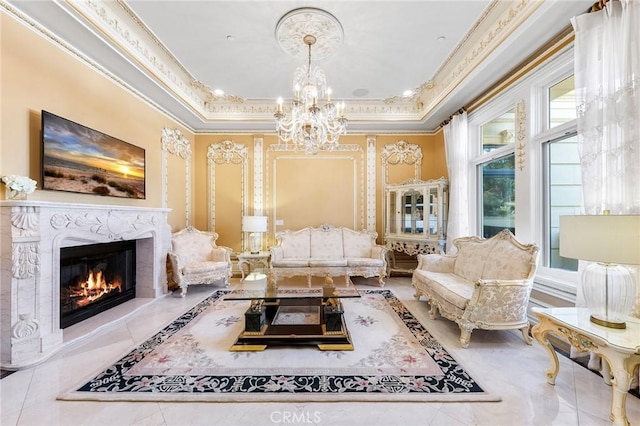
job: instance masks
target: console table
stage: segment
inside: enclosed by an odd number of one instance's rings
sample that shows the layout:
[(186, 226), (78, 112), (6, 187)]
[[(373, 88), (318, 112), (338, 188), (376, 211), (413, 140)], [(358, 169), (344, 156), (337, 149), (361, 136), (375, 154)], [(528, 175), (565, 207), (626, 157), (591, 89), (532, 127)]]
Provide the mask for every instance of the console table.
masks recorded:
[(244, 265), (247, 265), (248, 273), (251, 273), (252, 269), (259, 265), (263, 265), (265, 272), (269, 267), (270, 251), (262, 251), (258, 253), (243, 252), (237, 255), (238, 261), (237, 265), (242, 275), (242, 281), (245, 278)]
[(536, 340), (547, 349), (552, 361), (552, 367), (547, 373), (547, 383), (554, 385), (559, 369), (557, 354), (547, 339), (547, 334), (551, 333), (567, 341), (573, 346), (582, 351), (591, 351), (602, 357), (609, 364), (613, 376), (612, 383), (612, 401), (610, 419), (614, 424), (629, 426), (629, 422), (626, 415), (626, 399), (634, 370), (640, 363), (640, 319), (629, 317), (626, 323), (627, 329), (614, 329), (601, 326), (590, 322), (588, 308), (552, 308), (548, 309), (532, 308), (540, 322), (532, 328), (532, 333)]

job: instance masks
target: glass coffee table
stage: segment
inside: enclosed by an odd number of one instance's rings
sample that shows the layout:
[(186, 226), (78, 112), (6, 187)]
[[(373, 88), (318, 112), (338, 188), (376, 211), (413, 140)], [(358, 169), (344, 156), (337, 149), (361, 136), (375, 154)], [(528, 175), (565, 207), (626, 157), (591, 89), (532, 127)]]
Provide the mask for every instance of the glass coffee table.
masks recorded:
[(353, 345), (343, 317), (342, 298), (356, 298), (361, 296), (355, 287), (337, 287), (326, 286), (314, 288), (280, 287), (269, 285), (242, 285), (225, 296), (222, 300), (246, 300), (250, 302), (245, 315), (245, 327), (231, 347), (230, 351), (261, 351), (272, 345), (315, 345), (321, 350), (353, 350)]

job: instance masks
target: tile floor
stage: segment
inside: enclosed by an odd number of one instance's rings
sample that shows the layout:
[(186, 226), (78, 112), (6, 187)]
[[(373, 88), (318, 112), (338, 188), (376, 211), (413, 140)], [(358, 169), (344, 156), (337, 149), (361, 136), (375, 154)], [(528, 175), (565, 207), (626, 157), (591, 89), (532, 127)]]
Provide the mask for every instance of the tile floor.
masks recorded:
[[(210, 294), (215, 288), (208, 286), (191, 286), (186, 298), (170, 295), (146, 304), (138, 299), (136, 311), (124, 320), (109, 324), (109, 315), (118, 313), (118, 307), (108, 314), (65, 330), (66, 347), (39, 365), (16, 372), (0, 380), (0, 425), (245, 425), (249, 426), (300, 424), (333, 425), (607, 425), (612, 389), (597, 375), (561, 356), (559, 374), (554, 387), (546, 383), (544, 371), (551, 365), (547, 353), (540, 345), (526, 346), (519, 331), (474, 331), (469, 349), (459, 348), (457, 326), (448, 320), (429, 320), (425, 301), (414, 301), (409, 277), (393, 277), (387, 281), (387, 288), (392, 289), (414, 314), (473, 376), (491, 391), (502, 396), (502, 402), (448, 403), (223, 403), (79, 402), (75, 401), (57, 401), (56, 396), (145, 340), (160, 328)], [(627, 399), (627, 413), (632, 424), (640, 423), (640, 400), (630, 395)], [(95, 330), (87, 337), (79, 337), (88, 330)], [(375, 285), (356, 284), (369, 289)]]

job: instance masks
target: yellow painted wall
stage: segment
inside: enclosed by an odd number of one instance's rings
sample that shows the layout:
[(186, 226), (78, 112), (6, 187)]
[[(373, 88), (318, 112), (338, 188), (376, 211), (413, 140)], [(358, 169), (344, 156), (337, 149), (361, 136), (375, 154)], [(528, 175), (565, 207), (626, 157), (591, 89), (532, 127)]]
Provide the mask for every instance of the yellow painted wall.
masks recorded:
[[(0, 17), (1, 63), (0, 87), (2, 108), (1, 112), (0, 147), (0, 175), (27, 175), (41, 183), (41, 110), (45, 110), (145, 149), (146, 163), (146, 199), (142, 200), (41, 190), (29, 195), (29, 199), (59, 202), (160, 207), (162, 203), (161, 180), (161, 131), (163, 126), (181, 129), (187, 138), (193, 139), (193, 135), (176, 122), (147, 104), (134, 95), (90, 68), (68, 53), (3, 13)], [(169, 183), (171, 197), (169, 205), (175, 210), (169, 215), (170, 225), (175, 228), (185, 223), (184, 197), (174, 190), (179, 187), (184, 193), (185, 184), (184, 171), (170, 173), (174, 178)], [(170, 160), (168, 166), (182, 168), (184, 162)]]
[[(262, 138), (263, 176), (263, 214), (268, 217), (268, 231), (265, 237), (264, 248), (275, 243), (274, 233), (288, 228), (293, 230), (326, 223), (358, 229), (366, 229), (366, 190), (367, 134), (348, 134), (340, 138), (341, 149), (313, 154), (277, 149), (278, 141), (275, 135), (255, 135)], [(236, 252), (243, 250), (242, 215), (253, 215), (254, 161), (254, 135), (241, 134), (207, 135), (202, 134), (195, 137), (196, 143), (194, 154), (194, 224), (201, 229), (212, 229), (219, 234), (218, 244), (229, 246)], [(423, 154), (421, 177), (425, 180), (447, 177), (442, 132), (431, 135), (376, 135), (376, 229), (379, 235), (378, 242), (382, 242), (382, 206), (384, 201), (382, 189), (383, 182), (381, 153), (385, 146), (402, 140), (421, 147)], [(216, 165), (213, 177), (209, 176), (210, 170), (207, 157), (210, 146), (226, 140), (248, 147), (247, 164), (228, 164)], [(406, 165), (389, 166), (390, 183), (398, 183), (414, 176), (414, 167)], [(211, 180), (215, 182), (213, 214), (214, 228), (208, 222), (210, 203), (208, 189)]]

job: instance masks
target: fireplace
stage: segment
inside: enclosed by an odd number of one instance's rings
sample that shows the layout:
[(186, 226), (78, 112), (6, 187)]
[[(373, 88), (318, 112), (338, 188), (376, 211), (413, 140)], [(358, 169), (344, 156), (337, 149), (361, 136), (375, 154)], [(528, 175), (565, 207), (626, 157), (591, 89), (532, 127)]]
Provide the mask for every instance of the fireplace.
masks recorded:
[[(29, 367), (45, 359), (68, 344), (95, 333), (100, 329), (78, 323), (74, 326), (61, 327), (61, 278), (63, 284), (79, 273), (72, 268), (67, 272), (62, 272), (61, 252), (76, 247), (76, 253), (71, 252), (72, 257), (88, 256), (91, 245), (118, 243), (132, 244), (136, 248), (116, 259), (115, 264), (131, 264), (121, 278), (129, 280), (122, 286), (125, 297), (135, 298), (114, 308), (101, 306), (118, 315), (101, 315), (93, 317), (94, 323), (105, 325), (118, 321), (140, 307), (167, 293), (166, 257), (171, 245), (171, 229), (167, 222), (168, 209), (137, 206), (125, 206), (61, 203), (29, 200), (11, 201), (2, 200), (0, 206), (0, 313), (0, 368), (17, 369)], [(96, 273), (95, 269), (101, 270), (102, 261), (94, 261), (94, 280)], [(85, 315), (87, 310), (78, 308), (77, 315)], [(121, 301), (119, 293), (116, 302)]]
[(70, 326), (129, 300), (135, 298), (136, 288), (136, 241), (129, 240), (61, 248), (60, 252), (60, 327), (65, 328)]

